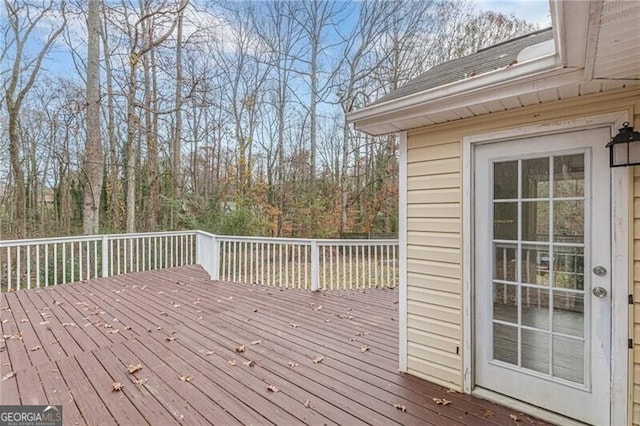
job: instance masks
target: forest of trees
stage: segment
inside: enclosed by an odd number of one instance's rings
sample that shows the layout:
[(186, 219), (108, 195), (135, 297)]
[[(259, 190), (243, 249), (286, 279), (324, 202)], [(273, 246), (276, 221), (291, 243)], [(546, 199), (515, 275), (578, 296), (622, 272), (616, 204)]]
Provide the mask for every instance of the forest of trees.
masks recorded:
[(346, 233), (397, 233), (398, 152), (396, 135), (375, 138), (356, 132), (344, 120), (345, 113), (371, 102), (437, 64), (536, 29), (525, 21), (493, 12), (476, 11), (471, 1), (411, 0), (325, 1), (127, 0), (4, 0), (0, 10), (0, 83), (0, 235), (2, 239), (104, 232), (134, 232), (195, 228), (226, 234), (313, 237), (334, 237)]

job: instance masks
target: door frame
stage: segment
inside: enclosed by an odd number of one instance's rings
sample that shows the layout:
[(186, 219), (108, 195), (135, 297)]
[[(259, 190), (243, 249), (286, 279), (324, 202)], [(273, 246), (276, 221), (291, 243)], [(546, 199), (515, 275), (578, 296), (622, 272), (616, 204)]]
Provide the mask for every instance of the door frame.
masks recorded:
[[(463, 377), (463, 389), (465, 393), (473, 393), (475, 388), (474, 343), (475, 334), (474, 307), (474, 209), (474, 147), (483, 144), (537, 136), (542, 136), (601, 127), (609, 127), (613, 136), (631, 114), (626, 109), (606, 114), (547, 122), (485, 133), (469, 135), (462, 138), (462, 267), (463, 340), (462, 353)], [(627, 425), (629, 401), (628, 385), (629, 357), (628, 341), (629, 335), (629, 246), (631, 237), (629, 233), (630, 209), (630, 178), (631, 168), (611, 168), (612, 237), (611, 346), (611, 424)], [(544, 417), (544, 411), (529, 405), (536, 415)], [(521, 410), (526, 409), (527, 405), (518, 401), (516, 405)], [(491, 397), (490, 392), (481, 391), (484, 397)], [(620, 289), (620, 283), (625, 283), (627, 287)], [(509, 401), (500, 400), (508, 405)], [(607, 141), (602, 141), (604, 147)]]

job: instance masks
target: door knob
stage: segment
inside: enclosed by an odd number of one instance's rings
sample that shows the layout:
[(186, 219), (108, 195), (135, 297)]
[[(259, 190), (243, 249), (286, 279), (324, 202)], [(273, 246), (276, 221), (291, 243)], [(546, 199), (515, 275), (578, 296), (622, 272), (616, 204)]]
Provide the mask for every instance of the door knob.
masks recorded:
[(607, 291), (605, 288), (601, 287), (596, 287), (592, 289), (593, 296), (594, 294), (596, 297), (603, 298), (607, 296)]
[(601, 266), (598, 265), (593, 268), (593, 273), (598, 276), (602, 276), (606, 275), (607, 271), (607, 270), (605, 267)]

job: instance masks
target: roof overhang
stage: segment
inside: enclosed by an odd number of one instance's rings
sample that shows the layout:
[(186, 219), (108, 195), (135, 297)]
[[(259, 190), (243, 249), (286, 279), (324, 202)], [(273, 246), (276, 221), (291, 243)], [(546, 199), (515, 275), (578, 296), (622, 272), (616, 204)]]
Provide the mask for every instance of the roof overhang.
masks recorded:
[(355, 129), (374, 135), (391, 133), (488, 113), (502, 111), (539, 103), (640, 84), (640, 32), (636, 31), (640, 18), (640, 2), (619, 2), (612, 0), (572, 1), (550, 0), (550, 9), (554, 31), (555, 48), (549, 49), (545, 45), (524, 55), (525, 60), (514, 65), (370, 106), (347, 114), (347, 121), (354, 123)]

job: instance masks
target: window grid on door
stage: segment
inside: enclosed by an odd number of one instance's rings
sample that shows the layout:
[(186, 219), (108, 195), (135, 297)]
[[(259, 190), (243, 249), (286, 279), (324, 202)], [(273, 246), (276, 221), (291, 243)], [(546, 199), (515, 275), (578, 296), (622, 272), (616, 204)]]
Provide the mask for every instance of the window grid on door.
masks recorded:
[(494, 302), (493, 323), (493, 359), (540, 375), (586, 385), (585, 368), (587, 358), (585, 336), (585, 279), (584, 270), (585, 190), (585, 153), (571, 154), (493, 162), (492, 187), (493, 213), (493, 298)]

